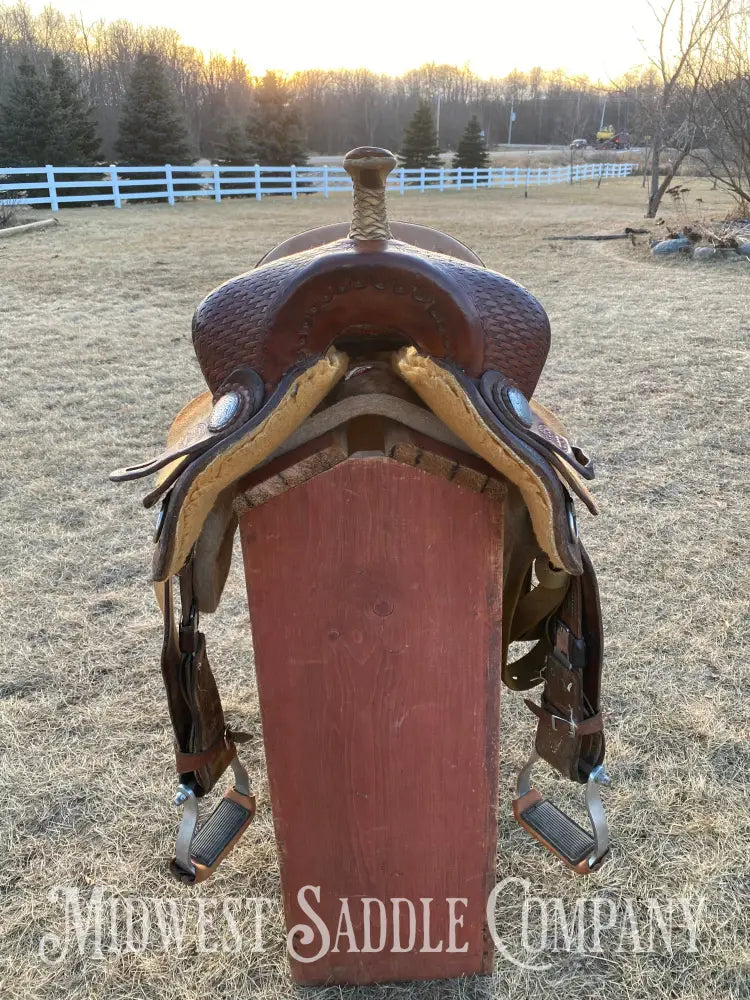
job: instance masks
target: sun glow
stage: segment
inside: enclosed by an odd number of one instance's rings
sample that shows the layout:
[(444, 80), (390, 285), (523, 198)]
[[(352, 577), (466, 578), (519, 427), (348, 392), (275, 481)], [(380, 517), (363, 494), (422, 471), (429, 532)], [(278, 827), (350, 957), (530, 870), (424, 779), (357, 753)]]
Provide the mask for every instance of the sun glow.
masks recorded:
[[(640, 39), (653, 40), (655, 23), (645, 0), (622, 4), (604, 0), (577, 0), (566, 5), (555, 0), (534, 0), (523, 4), (479, 1), (464, 7), (452, 0), (434, 0), (428, 5), (413, 3), (406, 4), (360, 5), (347, 0), (326, 0), (325, 4), (304, 0), (285, 0), (280, 4), (240, 4), (219, 0), (212, 3), (178, 0), (53, 0), (52, 6), (68, 14), (81, 15), (85, 23), (123, 18), (136, 23), (176, 28), (185, 43), (204, 51), (240, 55), (254, 74), (269, 68), (291, 71), (308, 68), (365, 67), (376, 72), (398, 74), (428, 62), (467, 65), (481, 77), (503, 76), (513, 69), (528, 70), (536, 66), (607, 81), (645, 59)], [(43, 9), (46, 0), (31, 3), (34, 12)]]

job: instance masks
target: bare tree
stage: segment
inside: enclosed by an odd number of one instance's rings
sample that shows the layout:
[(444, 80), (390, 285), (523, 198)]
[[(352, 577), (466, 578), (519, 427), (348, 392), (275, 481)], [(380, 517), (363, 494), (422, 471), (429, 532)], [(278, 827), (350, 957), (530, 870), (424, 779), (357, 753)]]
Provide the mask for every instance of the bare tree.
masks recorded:
[[(659, 25), (659, 37), (656, 53), (646, 53), (654, 73), (655, 85), (644, 94), (634, 95), (642, 113), (642, 130), (648, 129), (650, 137), (650, 178), (647, 217), (655, 217), (663, 196), (685, 158), (692, 152), (698, 132), (698, 110), (708, 64), (711, 57), (717, 32), (726, 21), (733, 0), (669, 0), (665, 8), (650, 7)], [(664, 177), (660, 180), (663, 151), (669, 147), (674, 150)]]
[(701, 123), (705, 138), (705, 152), (701, 150), (694, 154), (705, 166), (712, 177), (733, 194), (744, 215), (750, 215), (750, 8), (745, 0), (739, 0), (728, 19), (721, 25), (707, 63), (707, 68), (702, 84)]

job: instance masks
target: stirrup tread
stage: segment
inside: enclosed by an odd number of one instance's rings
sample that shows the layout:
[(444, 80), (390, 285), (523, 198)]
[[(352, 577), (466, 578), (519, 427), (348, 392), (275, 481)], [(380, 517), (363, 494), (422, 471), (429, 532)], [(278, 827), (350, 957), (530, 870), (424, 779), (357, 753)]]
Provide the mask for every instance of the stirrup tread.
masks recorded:
[(528, 828), (539, 836), (539, 838), (572, 867), (575, 867), (594, 852), (596, 845), (590, 834), (554, 804), (544, 799), (540, 799), (519, 812), (518, 819)]
[(195, 863), (208, 867), (214, 866), (223, 850), (240, 834), (252, 818), (252, 809), (231, 798), (223, 797), (206, 820), (197, 829), (192, 846), (192, 858)]

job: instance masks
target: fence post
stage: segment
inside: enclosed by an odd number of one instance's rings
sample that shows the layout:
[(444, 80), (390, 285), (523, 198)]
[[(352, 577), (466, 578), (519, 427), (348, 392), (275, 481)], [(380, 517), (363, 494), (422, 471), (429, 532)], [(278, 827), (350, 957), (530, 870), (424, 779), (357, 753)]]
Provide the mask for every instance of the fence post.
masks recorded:
[(458, 166), (457, 170), (456, 185), (456, 190), (460, 192), (462, 188), (462, 168)]
[(323, 189), (324, 197), (329, 198), (329, 181), (328, 164), (324, 164), (323, 169)]
[(426, 173), (424, 165), (421, 169), (420, 178), (420, 192), (424, 194), (425, 188), (425, 179)]
[(492, 167), (487, 167), (487, 182), (486, 187), (489, 189), (493, 187), (493, 171)]
[(402, 196), (405, 192), (405, 168), (402, 167), (400, 171), (400, 193)]
[(174, 188), (173, 183), (172, 168), (171, 164), (165, 164), (164, 171), (165, 169), (165, 179), (168, 204), (173, 207), (175, 203)]
[(506, 168), (504, 165), (501, 169), (500, 187), (503, 188), (506, 186)]
[(261, 200), (262, 195), (261, 190), (261, 178), (260, 165), (256, 163), (254, 168), (255, 190), (255, 194), (256, 200)]
[(478, 168), (474, 167), (473, 170), (473, 185), (472, 183), (473, 190), (477, 190), (478, 184)]
[(46, 172), (51, 210), (56, 213), (59, 210), (54, 173), (54, 167), (48, 163), (46, 166)]
[(220, 171), (219, 165), (215, 163), (213, 166), (214, 190), (214, 196), (216, 203), (221, 202), (222, 197), (221, 194)]
[(114, 208), (122, 208), (117, 167), (115, 164), (111, 164), (109, 168), (109, 172), (112, 190), (113, 202)]
[(295, 165), (291, 165), (290, 170), (290, 175), (291, 195), (293, 200), (297, 200), (297, 169)]
[(441, 166), (440, 170), (439, 181), (439, 189), (442, 193), (445, 188), (445, 168)]

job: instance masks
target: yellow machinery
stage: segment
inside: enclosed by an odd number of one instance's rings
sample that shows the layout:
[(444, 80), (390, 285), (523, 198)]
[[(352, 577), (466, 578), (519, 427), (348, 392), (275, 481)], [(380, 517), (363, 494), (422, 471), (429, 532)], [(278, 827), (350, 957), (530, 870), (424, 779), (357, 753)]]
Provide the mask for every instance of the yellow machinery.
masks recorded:
[(627, 130), (616, 132), (614, 126), (609, 125), (600, 128), (596, 135), (596, 148), (604, 150), (616, 150), (629, 149), (631, 145), (630, 136)]

